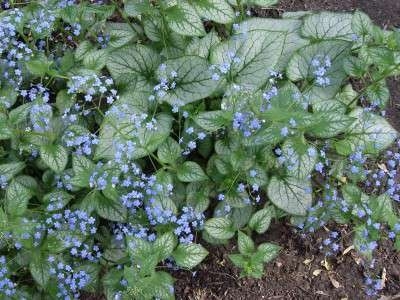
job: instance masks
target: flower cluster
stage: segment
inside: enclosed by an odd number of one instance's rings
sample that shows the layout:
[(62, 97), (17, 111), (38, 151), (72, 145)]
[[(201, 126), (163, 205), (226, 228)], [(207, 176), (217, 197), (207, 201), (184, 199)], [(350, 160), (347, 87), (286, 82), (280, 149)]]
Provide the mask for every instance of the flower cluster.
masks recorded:
[(271, 88), (263, 92), (263, 98), (265, 101), (260, 109), (262, 112), (270, 109), (271, 107), (271, 106), (270, 102), (272, 98), (278, 95), (278, 90), (276, 86), (272, 86)]
[(206, 133), (198, 129), (191, 126), (187, 128), (186, 127), (184, 134), (180, 137), (179, 141), (178, 141), (180, 145), (183, 145), (184, 149), (182, 153), (184, 155), (188, 155), (197, 148), (197, 142), (205, 139), (207, 135), (206, 134)]
[(125, 237), (134, 237), (144, 239), (151, 241), (155, 239), (155, 235), (153, 233), (149, 233), (149, 229), (144, 227), (140, 225), (128, 223), (115, 223), (117, 224), (113, 224), (112, 229), (113, 235), (117, 241), (121, 243), (123, 242)]
[(179, 242), (184, 244), (193, 242), (194, 238), (193, 234), (193, 230), (200, 230), (203, 226), (205, 217), (203, 213), (196, 212), (192, 207), (186, 206), (182, 208), (182, 214), (176, 219), (175, 223), (177, 226), (173, 232), (179, 237)]
[(91, 276), (84, 270), (74, 269), (71, 265), (61, 262), (57, 262), (55, 256), (49, 256), (48, 261), (52, 266), (50, 269), (50, 276), (57, 280), (57, 284), (58, 292), (56, 295), (58, 299), (79, 299), (80, 295), (80, 290), (84, 289), (92, 280)]
[(54, 10), (46, 8), (44, 8), (34, 11), (33, 16), (26, 25), (27, 28), (30, 28), (33, 33), (37, 35), (46, 35), (50, 32), (53, 27), (54, 22), (56, 21), (55, 12)]
[(118, 98), (117, 91), (114, 89), (112, 87), (114, 83), (112, 78), (106, 77), (100, 77), (95, 74), (81, 76), (80, 75), (72, 76), (69, 83), (68, 94), (83, 94), (84, 102), (92, 102), (95, 96), (100, 96), (100, 98), (105, 98), (107, 104), (111, 104)]
[(70, 252), (71, 256), (79, 258), (83, 260), (87, 260), (93, 262), (97, 262), (100, 258), (102, 255), (99, 245), (95, 245), (91, 246), (78, 240), (74, 241), (73, 246), (70, 250)]
[(68, 40), (71, 41), (72, 41), (74, 36), (79, 36), (81, 33), (81, 28), (82, 30), (81, 24), (77, 23), (72, 23), (74, 24), (69, 25), (64, 28), (66, 31), (66, 32), (70, 33), (67, 37)]
[[(87, 212), (79, 210), (72, 211), (68, 209), (60, 213), (55, 213), (51, 215), (46, 219), (45, 223), (47, 230), (47, 235), (52, 235), (60, 239), (61, 243), (62, 241), (66, 247), (70, 247), (80, 243), (78, 239), (75, 237), (75, 233), (78, 232), (82, 235), (91, 235), (97, 233), (96, 219), (90, 216)], [(61, 231), (64, 235), (58, 235)]]
[(212, 78), (213, 80), (218, 81), (220, 80), (221, 76), (227, 76), (227, 75), (233, 67), (241, 62), (241, 60), (238, 56), (237, 57), (233, 51), (227, 51), (224, 57), (224, 60), (221, 64), (217, 65), (211, 65), (209, 70), (213, 71)]
[(1, 189), (5, 189), (8, 185), (8, 181), (6, 176), (4, 175), (0, 175), (0, 187)]
[(67, 130), (64, 134), (63, 139), (66, 146), (70, 148), (74, 149), (74, 153), (78, 155), (83, 155), (90, 156), (93, 152), (93, 148), (98, 144), (99, 140), (97, 136), (97, 135), (89, 133), (83, 133), (83, 134), (70, 128), (70, 130)]
[(336, 231), (332, 231), (330, 232), (329, 233), (329, 237), (325, 238), (319, 248), (326, 256), (329, 256), (336, 255), (341, 248), (340, 243), (339, 245), (340, 234)]
[(89, 186), (92, 188), (99, 190), (104, 190), (109, 182), (109, 178), (111, 174), (103, 168), (104, 164), (102, 162), (98, 162), (96, 165), (95, 169), (91, 174), (90, 178), (89, 179)]
[(326, 57), (317, 56), (315, 57), (314, 57), (311, 63), (311, 64), (313, 68), (313, 75), (315, 76), (316, 84), (323, 87), (326, 86), (330, 85), (330, 79), (327, 75), (327, 73), (331, 67), (332, 63), (330, 57), (326, 56)]
[(256, 131), (261, 128), (261, 124), (262, 122), (251, 112), (235, 112), (234, 117), (232, 125), (235, 130), (237, 130), (241, 131), (244, 136), (247, 137), (251, 136)]
[(32, 129), (38, 133), (45, 133), (51, 129), (51, 120), (53, 115), (53, 111), (52, 107), (49, 103), (50, 97), (49, 91), (40, 84), (32, 85), (30, 89), (26, 90), (20, 90), (20, 95), (25, 99), (33, 103), (30, 107), (30, 119), (32, 128), (27, 128), (28, 131)]
[(391, 198), (397, 202), (400, 202), (400, 184), (396, 181), (396, 177), (398, 174), (397, 170), (400, 164), (400, 152), (399, 154), (400, 141), (396, 141), (396, 146), (393, 150), (389, 150), (385, 152), (381, 163), (377, 164), (377, 168), (365, 171), (366, 175), (366, 179), (365, 184), (372, 192), (378, 194), (382, 192), (386, 192)]
[(2, 297), (12, 297), (16, 292), (16, 288), (15, 290), (16, 284), (7, 276), (8, 274), (8, 270), (5, 256), (0, 256), (0, 266), (1, 264), (0, 271), (0, 295), (2, 295)]
[[(173, 70), (168, 73), (166, 70), (167, 70), (167, 66), (166, 64), (162, 64), (159, 66), (159, 70), (163, 77), (161, 77), (159, 83), (154, 86), (153, 90), (156, 96), (161, 99), (167, 94), (167, 91), (175, 89), (177, 84), (175, 80), (176, 80), (178, 76), (177, 72)], [(149, 99), (151, 101), (155, 99), (155, 95), (151, 95)]]
[[(21, 63), (30, 59), (32, 54), (32, 51), (29, 46), (19, 40), (18, 35), (17, 26), (22, 22), (23, 16), (23, 12), (17, 9), (6, 11), (9, 13), (0, 19), (0, 59), (1, 63), (0, 72), (1, 70), (0, 79), (0, 86), (6, 85), (10, 84), (17, 88), (21, 85), (23, 78)], [(4, 63), (2, 62), (4, 57)]]
[(108, 34), (99, 33), (97, 37), (97, 41), (101, 48), (106, 48), (110, 40), (110, 35)]
[(365, 279), (366, 290), (366, 294), (369, 296), (375, 296), (379, 294), (379, 293), (383, 288), (383, 280), (381, 279), (374, 279), (368, 276)]

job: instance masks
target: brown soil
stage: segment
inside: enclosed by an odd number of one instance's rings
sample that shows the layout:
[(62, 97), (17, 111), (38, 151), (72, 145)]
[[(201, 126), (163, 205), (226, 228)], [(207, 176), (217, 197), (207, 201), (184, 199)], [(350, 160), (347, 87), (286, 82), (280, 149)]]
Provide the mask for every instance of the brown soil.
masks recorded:
[[(275, 223), (261, 239), (281, 245), (283, 249), (279, 257), (267, 265), (265, 275), (262, 280), (248, 279), (240, 279), (238, 270), (232, 266), (227, 255), (233, 252), (238, 252), (233, 243), (227, 246), (209, 247), (210, 255), (194, 272), (182, 271), (177, 272), (173, 276), (177, 278), (176, 287), (177, 299), (203, 300), (214, 299), (240, 300), (267, 299), (367, 299), (364, 289), (364, 269), (361, 258), (352, 250), (343, 255), (343, 251), (335, 258), (326, 259), (323, 253), (319, 250), (322, 240), (327, 237), (327, 232), (321, 230), (312, 236), (302, 237), (298, 234), (294, 233), (290, 226)], [(375, 271), (380, 275), (386, 273), (385, 287), (381, 294), (388, 295), (395, 295), (400, 292), (400, 255), (393, 250), (390, 242), (384, 241), (376, 252)], [(342, 236), (350, 237), (348, 229), (344, 227), (340, 229)], [(342, 242), (345, 250), (352, 242), (345, 237)]]

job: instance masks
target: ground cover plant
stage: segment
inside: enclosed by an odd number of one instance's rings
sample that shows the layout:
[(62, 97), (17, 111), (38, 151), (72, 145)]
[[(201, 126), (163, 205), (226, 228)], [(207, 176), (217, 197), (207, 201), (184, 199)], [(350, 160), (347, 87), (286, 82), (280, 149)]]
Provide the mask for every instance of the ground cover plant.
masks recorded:
[[(396, 180), (400, 153), (387, 149), (395, 144), (398, 134), (383, 117), (389, 94), (385, 79), (400, 73), (400, 31), (379, 29), (365, 13), (298, 12), (286, 13), (279, 19), (250, 17), (249, 9), (255, 6), (269, 7), (278, 1), (239, 1), (207, 0), (185, 1), (133, 1), (98, 3), (67, 1), (3, 2), (0, 17), (0, 109), (1, 160), (0, 165), (1, 206), (0, 211), (0, 296), (6, 299), (78, 299), (82, 292), (102, 293), (109, 299), (174, 299), (174, 280), (167, 270), (177, 268), (192, 269), (208, 255), (207, 245), (237, 240), (238, 252), (229, 254), (230, 261), (240, 269), (243, 276), (261, 278), (265, 263), (275, 259), (283, 245), (268, 243), (256, 244), (252, 238), (266, 232), (272, 219), (286, 219), (305, 232), (311, 232), (332, 221), (354, 226), (354, 245), (368, 263), (372, 263), (374, 250), (381, 239), (391, 239), (399, 249), (400, 222), (397, 209), (400, 187)], [(333, 231), (323, 244), (327, 255), (339, 252), (338, 234)], [(381, 287), (378, 278), (371, 276), (366, 279), (366, 293), (375, 295)]]

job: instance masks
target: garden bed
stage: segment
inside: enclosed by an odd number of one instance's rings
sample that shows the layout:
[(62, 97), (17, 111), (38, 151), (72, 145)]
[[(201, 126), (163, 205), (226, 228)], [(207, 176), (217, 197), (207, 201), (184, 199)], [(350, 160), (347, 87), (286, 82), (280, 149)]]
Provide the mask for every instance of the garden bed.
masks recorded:
[(400, 32), (393, 28), (400, 25), (400, 2), (396, 1), (287, 1), (267, 0), (101, 0), (97, 1), (59, 0), (31, 2), (6, 0), (1, 2), (0, 25), (0, 252), (0, 299), (170, 300), (175, 299), (364, 299), (370, 297), (386, 300), (400, 298), (400, 119), (400, 87), (395, 75), (400, 76)]
[[(191, 299), (195, 300), (216, 299), (344, 299), (365, 299), (363, 268), (360, 264), (360, 258), (353, 250), (344, 255), (340, 255), (334, 260), (329, 260), (325, 266), (325, 255), (319, 251), (319, 246), (326, 235), (325, 231), (321, 230), (311, 236), (303, 237), (294, 231), (292, 227), (275, 224), (265, 233), (265, 239), (283, 246), (283, 251), (277, 259), (266, 266), (266, 273), (262, 280), (250, 279), (240, 279), (238, 270), (233, 267), (227, 256), (235, 247), (235, 242), (226, 247), (210, 247), (210, 255), (193, 273), (182, 271), (176, 272), (176, 291), (178, 299)], [(367, 13), (376, 23), (383, 27), (400, 26), (400, 0), (282, 0), (277, 9), (270, 10), (256, 9), (253, 13), (258, 16), (266, 17), (277, 16), (285, 11), (314, 10), (347, 11), (359, 9)], [(400, 254), (394, 250), (391, 241), (381, 244), (375, 255), (376, 261), (376, 268), (386, 273), (385, 287), (382, 292), (382, 300), (396, 299), (400, 298)], [(400, 81), (395, 79), (389, 79), (388, 83), (391, 93), (391, 100), (386, 111), (388, 120), (396, 129), (400, 131)], [(350, 247), (352, 240), (348, 238), (343, 241), (345, 245)], [(349, 233), (349, 228), (341, 227), (340, 229), (344, 234)]]

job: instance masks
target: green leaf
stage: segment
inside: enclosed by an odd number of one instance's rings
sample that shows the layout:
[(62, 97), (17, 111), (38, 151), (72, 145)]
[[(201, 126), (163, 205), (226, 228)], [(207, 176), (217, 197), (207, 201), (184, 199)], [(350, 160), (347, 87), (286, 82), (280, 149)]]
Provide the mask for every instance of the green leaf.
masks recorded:
[(172, 255), (177, 265), (183, 268), (191, 269), (200, 263), (208, 254), (208, 252), (202, 245), (193, 243), (187, 244), (180, 244), (175, 250)]
[(254, 252), (255, 248), (254, 242), (253, 241), (250, 237), (243, 233), (244, 232), (239, 231), (238, 234), (238, 248), (240, 253), (243, 254), (250, 254)]
[(295, 51), (310, 43), (308, 39), (303, 38), (300, 34), (300, 30), (303, 23), (302, 20), (290, 19), (262, 18), (249, 18), (239, 24), (239, 28), (234, 33), (236, 38), (246, 38), (248, 33), (252, 31), (263, 31), (267, 35), (271, 32), (276, 32), (284, 34), (284, 39), (282, 52), (279, 58), (277, 65), (273, 70), (279, 71), (284, 70), (288, 62)]
[(370, 241), (370, 237), (369, 236), (365, 236), (365, 231), (368, 230), (366, 224), (362, 224), (357, 226), (353, 229), (354, 233), (353, 245), (355, 246), (355, 249), (368, 259), (372, 259), (372, 253), (373, 251), (369, 249), (368, 245)]
[(215, 22), (225, 24), (233, 22), (235, 15), (233, 10), (230, 5), (223, 0), (196, 0), (192, 2), (192, 5), (195, 9), (199, 15), (201, 17), (205, 19), (215, 21)]
[(311, 173), (313, 171), (318, 159), (318, 152), (316, 148), (310, 145), (305, 143), (303, 139), (299, 138), (294, 138), (286, 140), (282, 147), (282, 151), (283, 155), (286, 159), (285, 161), (287, 170), (287, 174), (292, 177), (299, 178), (307, 178)]
[(309, 180), (303, 180), (289, 177), (285, 179), (279, 179), (276, 177), (272, 177), (268, 187), (267, 193), (269, 198), (275, 206), (293, 215), (305, 215), (309, 207), (311, 207), (312, 201), (311, 186)]
[(243, 140), (244, 145), (248, 147), (258, 146), (271, 145), (275, 145), (282, 141), (283, 139), (281, 132), (282, 126), (278, 124), (276, 124), (268, 127), (264, 127), (259, 130), (254, 134), (247, 138)]
[(137, 35), (133, 28), (128, 24), (126, 23), (121, 23), (107, 22), (105, 26), (106, 32), (109, 36), (110, 38), (108, 45), (111, 47), (115, 48), (119, 48), (129, 43), (132, 43), (136, 38), (137, 40)]
[(13, 162), (11, 163), (1, 164), (0, 167), (0, 176), (4, 176), (5, 177), (7, 181), (11, 179), (16, 175), (22, 171), (25, 167), (26, 166), (24, 162)]
[(383, 223), (387, 223), (392, 229), (398, 222), (398, 218), (393, 208), (392, 200), (388, 194), (384, 193), (385, 194), (382, 194), (377, 197), (370, 197), (369, 202), (369, 207), (371, 207), (373, 220), (378, 221)]
[(164, 260), (171, 256), (177, 244), (177, 239), (175, 235), (171, 232), (167, 232), (159, 236), (154, 243), (154, 246), (155, 250), (159, 252), (159, 260)]
[(59, 145), (43, 145), (40, 149), (40, 154), (42, 159), (47, 166), (57, 173), (58, 173), (62, 172), (65, 168), (68, 162), (68, 152), (63, 146)]
[(386, 82), (386, 80), (381, 80), (369, 86), (368, 87), (365, 92), (366, 96), (366, 97), (374, 106), (376, 105), (383, 109), (387, 104), (389, 100), (390, 96), (390, 92)]
[(253, 230), (260, 234), (265, 233), (269, 227), (272, 219), (275, 215), (275, 211), (273, 207), (274, 206), (269, 206), (260, 210), (253, 214), (249, 222), (249, 227)]
[(160, 99), (167, 102), (172, 105), (184, 105), (207, 97), (211, 95), (217, 86), (217, 82), (212, 79), (212, 74), (210, 70), (209, 65), (206, 59), (196, 56), (184, 56), (176, 59), (167, 60), (165, 63), (166, 67), (165, 70), (159, 69), (158, 76), (160, 80), (163, 78), (168, 77), (171, 72), (176, 72), (177, 76), (171, 80), (176, 83), (176, 87), (168, 90), (164, 96), (160, 97)]
[(355, 119), (354, 123), (349, 128), (346, 134), (345, 141), (351, 145), (352, 151), (362, 148), (365, 153), (376, 154), (390, 146), (394, 141), (398, 135), (397, 131), (382, 117), (370, 112), (363, 111), (363, 108), (355, 108), (349, 115)]
[(369, 16), (364, 13), (360, 11), (356, 11), (353, 15), (351, 25), (353, 32), (359, 36), (365, 36), (371, 33), (373, 28), (373, 23), (369, 17)]
[(246, 267), (247, 266), (249, 262), (247, 257), (241, 254), (229, 254), (228, 256), (229, 258), (235, 266), (242, 269)]
[(30, 112), (31, 108), (33, 104), (34, 103), (30, 102), (21, 105), (10, 111), (9, 116), (9, 120), (11, 124), (16, 125), (26, 121), (27, 118)]
[(169, 137), (159, 146), (157, 153), (158, 158), (159, 158), (162, 163), (171, 164), (173, 165), (181, 156), (182, 149), (181, 148), (179, 144), (173, 138)]
[(6, 140), (12, 138), (13, 134), (12, 135), (12, 130), (8, 124), (8, 119), (6, 114), (2, 113), (0, 113), (0, 140)]
[(348, 75), (354, 77), (358, 78), (362, 78), (368, 70), (368, 66), (364, 61), (357, 57), (353, 56), (348, 56), (344, 61), (344, 69)]
[(83, 65), (87, 68), (93, 70), (100, 71), (106, 64), (109, 54), (108, 50), (106, 49), (95, 49), (88, 51), (85, 55), (83, 59)]
[(152, 254), (152, 247), (151, 243), (146, 240), (136, 237), (132, 236), (128, 236), (126, 237), (127, 241), (127, 249), (130, 256), (130, 257), (138, 262), (141, 257), (143, 257), (148, 256)]
[(214, 238), (222, 240), (226, 240), (232, 238), (235, 234), (235, 230), (232, 223), (229, 219), (225, 218), (211, 218), (205, 222), (204, 228), (209, 235)]
[(353, 184), (347, 184), (342, 187), (342, 192), (343, 198), (349, 205), (353, 206), (362, 202), (366, 201), (369, 197), (361, 191), (360, 188)]
[(197, 163), (190, 161), (186, 161), (178, 168), (177, 172), (177, 176), (180, 181), (185, 182), (194, 182), (207, 180), (208, 178), (204, 171), (203, 170)]
[[(240, 39), (233, 37), (227, 41), (220, 44), (213, 48), (210, 58), (212, 63), (217, 65), (230, 64), (230, 69), (227, 78), (230, 82), (235, 83), (250, 89), (256, 89), (262, 86), (267, 80), (266, 72), (275, 68), (282, 53), (285, 37), (285, 33), (279, 32), (257, 31), (252, 31), (247, 34), (246, 39)], [(237, 57), (240, 61), (233, 61), (233, 57)]]
[(266, 263), (267, 263), (274, 259), (278, 256), (279, 252), (281, 249), (281, 247), (277, 245), (269, 243), (262, 243), (264, 244), (260, 244), (257, 249), (257, 252), (261, 254), (263, 258), (263, 262)]
[(225, 202), (229, 205), (236, 208), (241, 208), (246, 207), (249, 200), (249, 196), (247, 192), (246, 191), (242, 192), (239, 192), (234, 189), (231, 189), (225, 196)]
[(174, 280), (171, 275), (165, 272), (160, 271), (154, 272), (148, 276), (140, 276), (142, 277), (135, 276), (136, 271), (131, 268), (130, 271), (133, 275), (133, 276), (127, 273), (128, 268), (125, 269), (124, 277), (127, 278), (129, 289), (122, 294), (123, 299), (159, 299), (172, 300), (174, 299), (173, 290), (173, 286)]
[(302, 29), (302, 34), (309, 38), (321, 40), (326, 39), (339, 39), (351, 41), (353, 32), (351, 27), (352, 19), (352, 14), (348, 13), (344, 13), (320, 12), (305, 17), (304, 22)]
[(158, 42), (162, 40), (163, 38), (163, 30), (165, 30), (165, 26), (164, 28), (163, 25), (162, 18), (160, 14), (158, 14), (152, 17), (143, 17), (143, 28), (146, 35), (151, 41)]
[(75, 51), (74, 56), (75, 54), (75, 59), (79, 61), (83, 60), (87, 53), (88, 53), (94, 49), (94, 47), (91, 43), (90, 41), (82, 41), (78, 46)]
[(103, 121), (99, 142), (96, 149), (95, 156), (96, 159), (104, 158), (113, 159), (117, 149), (118, 143), (126, 144), (126, 142), (131, 141), (135, 145), (132, 152), (128, 154), (134, 159), (146, 156), (155, 151), (167, 138), (169, 136), (172, 125), (172, 118), (169, 114), (161, 113), (155, 117), (156, 123), (154, 128), (148, 128), (144, 125), (137, 129), (137, 125), (131, 121), (133, 118), (137, 118), (143, 113), (138, 111), (131, 105), (121, 105), (117, 104), (116, 111), (122, 110), (125, 113), (121, 116), (120, 114), (115, 115), (111, 114)]
[(146, 46), (140, 45), (126, 46), (115, 51), (110, 54), (107, 63), (107, 67), (114, 79), (118, 82), (129, 83), (130, 85), (132, 80), (143, 81), (147, 81), (154, 77), (154, 73), (160, 62), (160, 58), (157, 52)]
[(210, 202), (209, 197), (211, 189), (211, 188), (210, 184), (206, 184), (203, 182), (190, 182), (186, 187), (186, 203), (190, 206), (194, 208), (197, 212), (204, 212), (208, 207)]
[(278, 1), (280, 0), (247, 0), (248, 3), (251, 4), (258, 6), (265, 7), (270, 7), (280, 2)]
[(8, 109), (14, 105), (16, 101), (19, 94), (18, 93), (13, 87), (5, 85), (4, 84), (0, 90), (0, 108), (7, 109)]
[(47, 259), (43, 254), (43, 253), (39, 251), (36, 251), (31, 254), (33, 254), (29, 265), (30, 272), (33, 278), (40, 286), (44, 288), (46, 286), (50, 279), (50, 268), (51, 268), (50, 264)]
[(30, 73), (36, 76), (40, 76), (41, 77), (47, 75), (45, 74), (49, 71), (51, 64), (52, 66), (52, 61), (50, 61), (44, 56), (38, 56), (36, 57), (31, 59), (25, 63), (27, 68)]
[(208, 59), (210, 52), (211, 49), (220, 42), (220, 40), (216, 31), (212, 30), (203, 37), (201, 38), (194, 37), (190, 43), (188, 45), (185, 51), (185, 54), (188, 55), (199, 56)]
[(194, 120), (196, 124), (203, 128), (205, 130), (212, 132), (216, 131), (222, 128), (228, 124), (228, 120), (226, 118), (226, 113), (223, 111), (218, 110), (220, 111), (209, 111), (201, 112), (196, 116), (195, 116)]
[(96, 203), (96, 211), (99, 216), (105, 219), (112, 221), (121, 222), (125, 222), (126, 220), (127, 215), (127, 211), (126, 209), (118, 199), (116, 200), (105, 197), (99, 192), (95, 191), (96, 195), (94, 199), (95, 199)]
[(65, 110), (69, 109), (75, 102), (74, 97), (70, 94), (68, 94), (67, 90), (63, 89), (58, 92), (56, 98), (56, 102), (55, 104), (58, 110), (61, 114), (63, 114)]
[(28, 206), (29, 201), (33, 195), (32, 191), (17, 180), (18, 178), (14, 179), (7, 188), (6, 193), (5, 204), (5, 208), (8, 214), (12, 216), (19, 216), (23, 215), (26, 211)]
[(136, 17), (143, 14), (148, 13), (150, 13), (152, 9), (156, 9), (152, 7), (150, 1), (144, 0), (124, 0), (124, 10), (127, 15), (131, 17)]
[(72, 160), (72, 167), (74, 172), (74, 176), (71, 183), (76, 186), (81, 187), (89, 187), (90, 179), (91, 176), (95, 167), (95, 164), (89, 159), (84, 156), (80, 155), (73, 155)]
[(354, 121), (354, 118), (346, 114), (345, 107), (340, 102), (331, 100), (333, 101), (327, 101), (321, 102), (317, 105), (314, 106), (313, 120), (311, 121), (310, 128), (306, 131), (312, 135), (321, 138), (331, 138), (336, 136), (346, 131), (349, 127)]
[(205, 31), (201, 20), (195, 9), (189, 4), (185, 2), (180, 2), (179, 4), (169, 8), (165, 12), (165, 16), (169, 26), (171, 30), (179, 34), (189, 36), (200, 36), (205, 35)]
[(233, 227), (237, 230), (245, 227), (249, 221), (251, 217), (253, 211), (253, 207), (250, 205), (245, 205), (247, 206), (239, 207), (234, 207), (232, 208), (230, 213), (229, 218), (232, 222)]
[[(291, 58), (287, 67), (287, 75), (290, 80), (296, 82), (302, 80), (306, 80), (313, 84), (312, 88), (304, 95), (314, 102), (318, 100), (322, 101), (332, 99), (337, 93), (339, 91), (346, 76), (343, 66), (343, 61), (349, 55), (350, 43), (338, 40), (329, 40), (325, 41), (321, 41), (302, 48), (295, 54)], [(315, 68), (312, 63), (314, 59), (325, 61), (325, 59), (329, 59), (332, 65), (326, 70), (325, 77), (329, 79), (329, 83), (323, 86), (317, 85), (316, 83)]]

